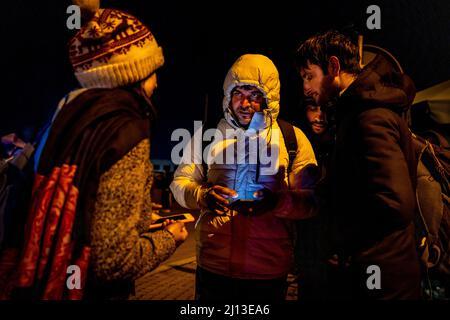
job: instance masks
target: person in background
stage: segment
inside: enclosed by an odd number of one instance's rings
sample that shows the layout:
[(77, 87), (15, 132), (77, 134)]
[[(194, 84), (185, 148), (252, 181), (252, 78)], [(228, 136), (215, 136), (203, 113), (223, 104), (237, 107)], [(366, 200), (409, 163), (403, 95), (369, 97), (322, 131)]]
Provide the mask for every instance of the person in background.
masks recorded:
[[(298, 300), (323, 300), (331, 298), (329, 294), (329, 273), (334, 271), (337, 262), (334, 253), (330, 252), (330, 225), (325, 204), (318, 209), (318, 214), (310, 219), (300, 220), (296, 222), (297, 239), (295, 251), (296, 271), (298, 283)], [(318, 163), (319, 171), (317, 184), (322, 183), (326, 175), (326, 169), (329, 163), (334, 141), (333, 127), (324, 109), (319, 106), (309, 97), (305, 97), (299, 111), (300, 126), (311, 143)]]

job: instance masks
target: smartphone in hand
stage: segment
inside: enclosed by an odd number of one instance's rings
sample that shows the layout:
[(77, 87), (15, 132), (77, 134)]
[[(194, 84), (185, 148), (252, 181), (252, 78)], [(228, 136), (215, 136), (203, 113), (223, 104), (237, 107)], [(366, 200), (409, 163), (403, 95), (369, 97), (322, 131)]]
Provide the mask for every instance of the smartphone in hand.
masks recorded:
[(182, 213), (184, 214), (169, 215), (171, 216), (162, 217), (156, 220), (151, 224), (149, 229), (152, 230), (156, 229), (161, 228), (164, 221), (167, 220), (174, 220), (177, 222), (182, 222), (186, 223), (195, 221), (195, 219), (191, 214), (187, 213)]
[(256, 201), (255, 200), (247, 199), (240, 199), (233, 201), (228, 207), (229, 209), (237, 211), (245, 214), (246, 213), (248, 214), (253, 212)]

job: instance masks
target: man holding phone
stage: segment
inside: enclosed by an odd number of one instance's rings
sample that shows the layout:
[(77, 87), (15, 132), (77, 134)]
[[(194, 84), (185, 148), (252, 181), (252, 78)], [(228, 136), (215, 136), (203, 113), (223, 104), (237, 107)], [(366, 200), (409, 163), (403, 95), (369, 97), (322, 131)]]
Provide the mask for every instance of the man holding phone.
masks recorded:
[[(254, 54), (247, 54), (240, 57), (229, 70), (224, 83), (223, 117), (217, 126), (206, 167), (194, 161), (202, 156), (193, 146), (193, 140), (186, 147), (183, 160), (175, 173), (171, 188), (177, 202), (185, 208), (203, 210), (196, 225), (197, 254), (196, 299), (206, 301), (217, 301), (235, 299), (240, 301), (255, 300), (277, 301), (285, 299), (287, 274), (291, 271), (293, 251), (292, 222), (274, 215), (275, 192), (286, 192), (288, 187), (301, 189), (313, 183), (306, 176), (306, 168), (317, 165), (311, 145), (300, 129), (293, 127), (298, 148), (289, 173), (289, 155), (278, 123), (280, 82), (278, 72), (272, 61), (265, 56)], [(262, 163), (263, 151), (270, 155), (270, 163)], [(226, 162), (220, 162), (219, 155), (226, 155)], [(256, 141), (257, 145), (253, 151), (251, 143)], [(256, 161), (252, 161), (252, 156), (256, 156)]]

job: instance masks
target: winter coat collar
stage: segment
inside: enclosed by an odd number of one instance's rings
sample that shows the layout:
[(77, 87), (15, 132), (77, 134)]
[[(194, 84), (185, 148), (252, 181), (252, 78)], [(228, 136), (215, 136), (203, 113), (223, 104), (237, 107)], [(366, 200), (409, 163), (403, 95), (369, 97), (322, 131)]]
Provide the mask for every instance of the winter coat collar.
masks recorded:
[(390, 109), (396, 113), (401, 114), (407, 111), (411, 105), (414, 99), (416, 90), (412, 80), (406, 75), (398, 72), (394, 70), (394, 66), (382, 56), (377, 55), (361, 72), (356, 79), (342, 95), (338, 100), (336, 111), (339, 118), (340, 117), (350, 112), (354, 112), (358, 113), (366, 110), (380, 107)]

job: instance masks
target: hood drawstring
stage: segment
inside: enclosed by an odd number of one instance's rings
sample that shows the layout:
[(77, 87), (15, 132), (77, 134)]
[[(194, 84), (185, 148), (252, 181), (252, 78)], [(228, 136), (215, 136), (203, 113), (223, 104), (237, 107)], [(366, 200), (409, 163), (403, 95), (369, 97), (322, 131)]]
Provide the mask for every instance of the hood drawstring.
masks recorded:
[[(259, 135), (260, 131), (258, 128), (257, 135), (257, 160), (256, 175), (255, 182), (258, 183), (259, 181), (261, 164), (260, 163), (260, 147), (259, 143), (260, 141), (260, 137)], [(271, 137), (272, 132), (273, 120), (272, 113), (270, 109), (266, 109), (267, 111), (267, 115), (269, 118), (270, 123), (268, 127), (268, 130), (266, 138), (267, 142), (267, 147), (271, 146), (270, 145), (272, 136)], [(232, 122), (236, 127), (245, 129), (239, 122), (234, 115), (230, 109), (229, 107), (225, 109), (224, 114), (229, 113), (231, 117)]]
[(225, 116), (225, 112), (226, 113), (230, 114), (231, 118), (232, 119), (230, 119), (235, 126), (239, 128), (243, 128), (243, 127), (236, 118), (230, 108), (229, 106), (226, 110), (225, 108), (224, 114)]

